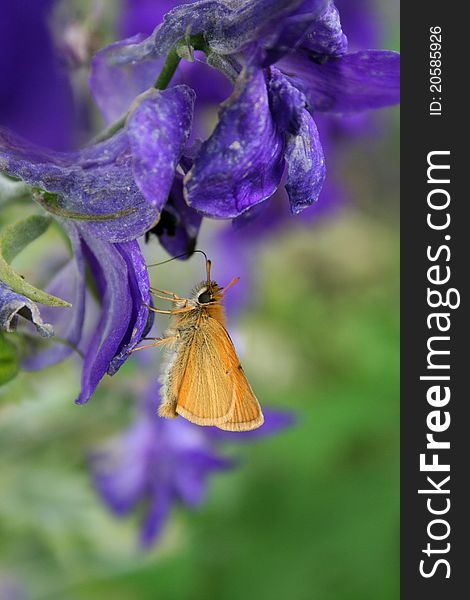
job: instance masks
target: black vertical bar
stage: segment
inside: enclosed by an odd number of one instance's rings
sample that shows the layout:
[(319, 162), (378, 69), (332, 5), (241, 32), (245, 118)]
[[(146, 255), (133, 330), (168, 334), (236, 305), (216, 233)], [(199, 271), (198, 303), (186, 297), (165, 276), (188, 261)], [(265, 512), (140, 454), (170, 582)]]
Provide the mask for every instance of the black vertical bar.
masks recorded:
[[(402, 4), (402, 75), (401, 224), (401, 274), (401, 335), (402, 343), (401, 366), (401, 599), (461, 599), (469, 594), (466, 580), (470, 575), (470, 553), (467, 545), (470, 477), (470, 423), (468, 407), (470, 399), (466, 378), (470, 378), (469, 326), (470, 234), (470, 194), (465, 185), (470, 169), (466, 164), (470, 152), (466, 143), (470, 130), (468, 116), (470, 101), (468, 97), (469, 59), (465, 48), (470, 35), (465, 18), (455, 3), (430, 0), (422, 3)], [(428, 306), (427, 287), (445, 293), (453, 287), (460, 293), (460, 307), (454, 308)], [(433, 406), (427, 400), (428, 388), (439, 385), (449, 387), (451, 396), (447, 405)], [(449, 355), (435, 355), (432, 363), (451, 368), (428, 369), (428, 342), (431, 336), (448, 336), (451, 340), (433, 340), (431, 347), (450, 351)], [(436, 453), (439, 464), (450, 464), (450, 471), (420, 471), (420, 454), (425, 454), (429, 464)], [(431, 171), (431, 179), (439, 179), (440, 183), (427, 182), (428, 154), (433, 151), (450, 152), (432, 156), (432, 161), (451, 168)], [(431, 313), (447, 313), (451, 325), (447, 332), (439, 331), (436, 318), (428, 318)], [(450, 442), (450, 449), (427, 449), (427, 434), (432, 434), (435, 441)], [(445, 190), (432, 193), (430, 203), (444, 205), (450, 194), (449, 208), (439, 210), (428, 207), (428, 194), (433, 190)], [(435, 284), (428, 280), (428, 268), (437, 265), (439, 270), (430, 271), (430, 277), (442, 280), (450, 272), (450, 282)], [(427, 222), (428, 214), (435, 225), (444, 224), (447, 212), (451, 220), (448, 229), (433, 229)], [(420, 380), (420, 376), (437, 376), (451, 380)], [(447, 411), (451, 419), (449, 427), (444, 429)], [(442, 432), (433, 432), (429, 425), (444, 428)], [(439, 50), (441, 54), (439, 68), (434, 60)], [(448, 318), (442, 317), (439, 322), (444, 330)], [(430, 513), (429, 507), (436, 511), (449, 510), (439, 515)], [(455, 303), (458, 295), (451, 292), (451, 303)], [(419, 494), (420, 489), (435, 492)], [(439, 409), (439, 415), (428, 416)], [(435, 293), (431, 302), (438, 302)], [(449, 178), (451, 183), (441, 183)]]

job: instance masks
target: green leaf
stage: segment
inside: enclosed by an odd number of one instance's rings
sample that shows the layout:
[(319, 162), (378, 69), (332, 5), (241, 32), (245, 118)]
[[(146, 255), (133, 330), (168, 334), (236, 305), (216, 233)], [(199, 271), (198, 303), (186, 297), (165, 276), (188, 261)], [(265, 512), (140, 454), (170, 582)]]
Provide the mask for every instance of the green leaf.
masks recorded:
[(0, 232), (0, 279), (5, 283), (14, 291), (27, 297), (36, 302), (50, 306), (63, 307), (70, 307), (71, 304), (61, 299), (47, 293), (35, 287), (27, 282), (11, 268), (10, 263), (23, 249), (46, 231), (52, 218), (39, 215), (33, 215), (25, 219), (14, 224), (8, 226)]
[(13, 343), (6, 339), (6, 337), (0, 330), (0, 385), (3, 385), (12, 379), (17, 375), (19, 368), (19, 363), (16, 348)]

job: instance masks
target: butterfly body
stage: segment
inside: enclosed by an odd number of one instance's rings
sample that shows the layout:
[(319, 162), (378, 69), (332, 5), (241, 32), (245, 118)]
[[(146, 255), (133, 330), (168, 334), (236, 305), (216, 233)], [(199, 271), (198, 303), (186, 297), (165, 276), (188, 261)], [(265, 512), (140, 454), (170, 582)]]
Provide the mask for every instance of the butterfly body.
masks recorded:
[(260, 406), (247, 380), (230, 337), (225, 327), (225, 316), (221, 301), (227, 288), (221, 288), (209, 278), (194, 289), (191, 298), (182, 298), (173, 293), (174, 311), (165, 311), (172, 315), (170, 325), (159, 345), (164, 345), (167, 354), (165, 368), (161, 377), (161, 391), (162, 399), (158, 414), (169, 419), (179, 415), (198, 425), (212, 425), (229, 431), (247, 431), (261, 426), (264, 420)]

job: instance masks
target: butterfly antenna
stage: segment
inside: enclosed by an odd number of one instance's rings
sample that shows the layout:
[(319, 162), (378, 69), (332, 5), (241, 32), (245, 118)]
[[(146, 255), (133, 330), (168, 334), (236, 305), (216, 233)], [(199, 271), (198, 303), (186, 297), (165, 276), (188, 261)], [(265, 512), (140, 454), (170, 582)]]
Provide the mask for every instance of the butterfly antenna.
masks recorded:
[(174, 260), (192, 255), (194, 253), (201, 253), (205, 258), (206, 262), (206, 266), (211, 261), (208, 261), (207, 255), (201, 250), (193, 250), (193, 251), (180, 254), (169, 259), (156, 263), (147, 265), (147, 267), (153, 267), (162, 265), (170, 262)]
[(225, 294), (229, 288), (231, 288), (233, 285), (239, 281), (240, 277), (237, 277), (233, 279), (227, 286), (222, 289), (222, 295), (226, 295)]

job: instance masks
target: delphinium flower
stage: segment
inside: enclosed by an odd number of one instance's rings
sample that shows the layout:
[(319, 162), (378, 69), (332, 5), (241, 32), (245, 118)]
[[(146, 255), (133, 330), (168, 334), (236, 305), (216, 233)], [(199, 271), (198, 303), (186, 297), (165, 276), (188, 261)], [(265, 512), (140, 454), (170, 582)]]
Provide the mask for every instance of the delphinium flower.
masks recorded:
[[(241, 276), (240, 283), (226, 300), (231, 313), (243, 310), (253, 300), (256, 277), (255, 268), (255, 258), (259, 248), (287, 229), (313, 226), (325, 218), (329, 218), (351, 200), (350, 193), (337, 173), (341, 158), (338, 151), (348, 140), (373, 136), (377, 134), (375, 114), (370, 111), (358, 111), (346, 114), (316, 111), (315, 118), (330, 167), (321, 194), (321, 201), (294, 218), (287, 206), (287, 194), (282, 184), (268, 201), (257, 206), (235, 219), (217, 233), (212, 242), (219, 258), (220, 268), (224, 276), (230, 277), (234, 272)], [(375, 47), (383, 35), (383, 26), (376, 3), (372, 0), (363, 0), (353, 3), (346, 0), (336, 0), (336, 5), (341, 16), (342, 29), (346, 32), (348, 47), (356, 50)]]
[[(140, 41), (137, 37), (118, 42), (102, 51), (95, 60), (92, 87), (98, 103), (105, 110), (111, 96), (115, 107), (119, 93), (117, 86), (125, 76), (137, 92), (151, 85), (151, 65), (157, 66), (169, 52), (191, 53), (193, 49), (205, 48), (208, 63), (222, 71), (236, 83), (232, 96), (224, 103), (214, 132), (194, 153), (193, 165), (185, 176), (184, 191), (188, 204), (209, 217), (234, 218), (270, 197), (280, 184), (283, 173), (287, 170), (286, 185), (292, 212), (298, 213), (317, 199), (325, 176), (325, 160), (312, 113), (318, 111), (346, 113), (390, 105), (398, 102), (398, 54), (385, 51), (367, 51), (347, 54), (347, 39), (342, 31), (338, 13), (333, 3), (316, 1), (302, 2), (265, 1), (229, 3), (205, 0), (171, 10), (151, 36)], [(121, 95), (122, 102), (115, 114), (125, 111), (129, 99)]]
[[(56, 216), (69, 236), (74, 256), (51, 283), (51, 289), (68, 294), (73, 306), (68, 314), (62, 313), (59, 325), (62, 337), (70, 344), (55, 346), (29, 358), (24, 365), (30, 368), (40, 368), (55, 363), (69, 355), (81, 340), (85, 309), (85, 263), (89, 265), (102, 308), (93, 334), (84, 351), (81, 391), (77, 403), (87, 402), (104, 373), (114, 374), (148, 328), (150, 321), (146, 304), (151, 303), (147, 269), (136, 238), (142, 235), (154, 222), (158, 212), (143, 199), (134, 181), (132, 159), (126, 132), (122, 132), (107, 141), (74, 153), (61, 153), (44, 150), (31, 145), (5, 131), (0, 131), (0, 165), (2, 169), (20, 177), (32, 186), (35, 199)], [(59, 309), (46, 309), (42, 312), (51, 314)], [(34, 190), (37, 186), (46, 192)]]
[(220, 431), (212, 427), (201, 428), (182, 419), (168, 420), (157, 418), (156, 399), (159, 395), (158, 385), (152, 383), (138, 409), (137, 417), (127, 430), (110, 441), (91, 455), (90, 462), (91, 472), (96, 489), (106, 506), (117, 516), (127, 516), (144, 504), (145, 508), (140, 530), (140, 539), (143, 547), (150, 547), (156, 542), (170, 516), (172, 508), (177, 504), (195, 508), (204, 501), (210, 476), (220, 471), (232, 468), (236, 463), (232, 458), (228, 458), (221, 453), (223, 442), (238, 442), (277, 433), (294, 422), (292, 414), (274, 411), (266, 411), (264, 425), (258, 430), (241, 434)]
[[(176, 210), (180, 209), (173, 179), (175, 166), (180, 159), (192, 120), (193, 92), (185, 86), (177, 86), (165, 92), (154, 91), (140, 100), (129, 120), (127, 127), (106, 140), (76, 152), (55, 152), (34, 146), (8, 131), (0, 130), (0, 169), (23, 180), (31, 186), (33, 197), (59, 220), (69, 235), (74, 253), (71, 265), (67, 265), (51, 285), (73, 295), (71, 315), (65, 316), (61, 335), (69, 344), (54, 347), (26, 360), (24, 366), (28, 368), (41, 368), (55, 363), (69, 355), (81, 341), (85, 308), (85, 262), (90, 266), (102, 309), (94, 334), (85, 349), (81, 391), (77, 403), (86, 402), (105, 373), (114, 374), (128, 357), (130, 351), (148, 331), (151, 323), (147, 306), (151, 301), (147, 269), (137, 241), (158, 219), (171, 191), (174, 198), (168, 205), (168, 213), (173, 202)], [(159, 164), (157, 176), (159, 183), (158, 194), (148, 203), (135, 183), (144, 177), (147, 169), (154, 171)], [(197, 232), (200, 220), (188, 207), (186, 212), (179, 210), (179, 216), (189, 213), (184, 230), (185, 235), (190, 226), (194, 228), (193, 237)], [(142, 143), (142, 134), (154, 129), (159, 136), (154, 145)], [(170, 249), (175, 242), (172, 237), (169, 241)]]

